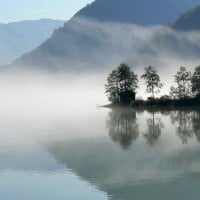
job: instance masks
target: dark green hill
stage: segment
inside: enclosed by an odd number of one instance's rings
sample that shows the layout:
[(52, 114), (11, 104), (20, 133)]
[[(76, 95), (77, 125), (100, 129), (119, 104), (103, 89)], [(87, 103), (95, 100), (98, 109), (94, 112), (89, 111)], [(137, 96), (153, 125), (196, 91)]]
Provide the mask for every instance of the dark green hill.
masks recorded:
[(110, 21), (111, 22), (123, 22), (128, 23), (126, 22), (142, 25), (157, 25), (166, 24), (174, 20), (180, 16), (180, 14), (191, 8), (195, 7), (196, 5), (200, 4), (200, 0), (96, 0), (95, 2), (80, 10), (74, 17), (84, 17), (96, 19), (96, 20), (106, 22)]
[[(108, 66), (112, 67), (114, 65), (130, 56), (134, 49), (136, 49), (140, 41), (140, 36), (144, 35), (143, 30), (138, 30), (132, 25), (135, 24), (144, 26), (151, 25), (166, 24), (171, 21), (175, 20), (181, 13), (200, 3), (200, 0), (135, 0), (95, 0), (92, 4), (88, 5), (77, 13), (74, 17), (61, 28), (55, 31), (51, 38), (46, 41), (42, 45), (13, 62), (13, 63), (10, 67), (16, 66), (22, 68), (53, 70), (63, 69), (70, 70), (102, 69), (104, 69)], [(149, 37), (147, 32), (144, 38)], [(136, 31), (139, 37), (135, 36)]]
[(189, 31), (200, 30), (200, 6), (199, 6), (195, 8), (190, 10), (187, 12), (181, 15), (181, 16), (176, 22), (172, 24), (172, 28), (174, 28), (176, 30)]

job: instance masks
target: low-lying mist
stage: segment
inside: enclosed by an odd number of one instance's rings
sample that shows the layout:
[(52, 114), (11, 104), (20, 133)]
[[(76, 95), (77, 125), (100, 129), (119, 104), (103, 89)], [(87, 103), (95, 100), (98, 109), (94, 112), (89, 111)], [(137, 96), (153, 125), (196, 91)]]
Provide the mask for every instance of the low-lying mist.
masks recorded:
[[(22, 70), (22, 75), (24, 71), (30, 70), (29, 74), (24, 82), (25, 86), (27, 80), (31, 88), (30, 83), (33, 79), (40, 80), (32, 85), (37, 86), (41, 89), (39, 90), (30, 89), (41, 97), (46, 95), (38, 94), (44, 87), (38, 82), (46, 83), (47, 77), (51, 77), (51, 86), (58, 85), (57, 79), (60, 85), (55, 92), (61, 91), (61, 87), (65, 91), (70, 91), (66, 97), (68, 101), (72, 98), (75, 102), (80, 96), (73, 98), (76, 91), (81, 90), (85, 96), (90, 96), (90, 98), (80, 98), (84, 100), (99, 96), (97, 95), (90, 95), (93, 91), (105, 98), (103, 84), (105, 84), (107, 75), (122, 62), (127, 62), (140, 77), (145, 67), (152, 66), (157, 69), (161, 77), (161, 81), (165, 84), (160, 94), (168, 94), (170, 86), (174, 85), (174, 76), (180, 67), (183, 66), (192, 71), (200, 62), (200, 35), (198, 31), (186, 32), (175, 31), (168, 27), (163, 27), (153, 26), (145, 27), (122, 23), (105, 23), (81, 18), (77, 18), (71, 22), (65, 24), (64, 28), (55, 31), (52, 37), (35, 50), (25, 55), (16, 61), (10, 66), (3, 70), (14, 71)], [(140, 81), (140, 88), (137, 92), (137, 97), (146, 97), (150, 95), (145, 93), (145, 89), (144, 82)], [(94, 88), (88, 93), (83, 90), (94, 85), (96, 81), (90, 78), (95, 76), (102, 81), (95, 85), (100, 88), (99, 92)], [(101, 104), (100, 96), (94, 103)], [(89, 84), (81, 89), (82, 82)], [(76, 86), (80, 89), (73, 89), (72, 86)], [(53, 95), (52, 101), (58, 95)], [(46, 74), (52, 74), (43, 76), (39, 74)], [(35, 73), (38, 75), (32, 75), (32, 71)], [(23, 81), (18, 76), (19, 81)], [(82, 81), (83, 76), (86, 81)], [(81, 83), (79, 88), (77, 83)], [(73, 83), (69, 77), (72, 77)], [(54, 91), (52, 87), (50, 92)], [(59, 78), (64, 76), (67, 78)], [(54, 72), (57, 75), (52, 75)], [(65, 75), (70, 73), (71, 75)]]
[(9, 68), (18, 70), (19, 69), (25, 70), (29, 69), (38, 71), (45, 70), (49, 71), (86, 72), (97, 71), (104, 72), (110, 70), (123, 61), (129, 62), (135, 68), (141, 69), (149, 65), (153, 65), (160, 70), (171, 69), (177, 68), (181, 65), (193, 66), (199, 63), (200, 47), (199, 43), (200, 39), (199, 32), (179, 32), (166, 27), (156, 26), (148, 26), (146, 27), (123, 23), (99, 22), (82, 18), (75, 18), (71, 23), (66, 23), (64, 27), (57, 30), (53, 33), (52, 37), (45, 42), (38, 48), (16, 60)]
[[(98, 105), (103, 105), (108, 103), (104, 90), (105, 76), (97, 74), (79, 74), (79, 75), (60, 73), (55, 74), (47, 73), (33, 73), (35, 72), (25, 73), (14, 73), (0, 76), (0, 141), (0, 145), (9, 140), (9, 138), (15, 138), (14, 141), (23, 145), (35, 140), (55, 140), (63, 135), (65, 138), (85, 137), (96, 134), (99, 130), (94, 131), (90, 129), (91, 124), (96, 127), (100, 126), (104, 127), (105, 122), (102, 117), (98, 112)], [(103, 114), (107, 110), (102, 110)]]
[(21, 109), (21, 113), (27, 109), (36, 108), (40, 111), (47, 109), (49, 111), (52, 109), (62, 107), (72, 108), (73, 109), (78, 108), (80, 109), (83, 105), (88, 104), (88, 106), (92, 105), (102, 104), (106, 102), (104, 92), (105, 74), (100, 75), (95, 73), (89, 74), (81, 74), (77, 75), (73, 74), (59, 73), (55, 74), (49, 73), (39, 73), (31, 72), (29, 73), (15, 73), (3, 75), (0, 76), (0, 106), (2, 106), (1, 111), (6, 107), (10, 110), (13, 109)]

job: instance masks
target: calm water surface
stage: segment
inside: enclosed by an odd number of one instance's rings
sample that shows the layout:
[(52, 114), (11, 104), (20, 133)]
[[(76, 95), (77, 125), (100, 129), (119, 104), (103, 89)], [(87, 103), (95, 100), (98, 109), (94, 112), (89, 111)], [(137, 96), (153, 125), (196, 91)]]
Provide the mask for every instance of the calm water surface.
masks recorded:
[(193, 108), (169, 110), (150, 109), (152, 110), (115, 109), (99, 108), (92, 106), (79, 112), (79, 108), (73, 109), (60, 109), (59, 113), (52, 109), (40, 111), (38, 116), (28, 113), (22, 113), (15, 116), (6, 116), (1, 113), (0, 120), (0, 200), (7, 200), (75, 200), (133, 200), (170, 200), (199, 200), (200, 190), (200, 110)]

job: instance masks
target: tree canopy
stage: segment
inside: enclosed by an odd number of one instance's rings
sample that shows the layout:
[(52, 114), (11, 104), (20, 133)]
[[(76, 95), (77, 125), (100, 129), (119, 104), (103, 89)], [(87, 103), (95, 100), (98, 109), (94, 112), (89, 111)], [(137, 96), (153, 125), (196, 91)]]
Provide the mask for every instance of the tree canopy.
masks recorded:
[(174, 105), (179, 106), (189, 105), (192, 106), (196, 105), (200, 105), (200, 66), (196, 67), (193, 73), (189, 72), (185, 67), (181, 67), (174, 76), (174, 80), (177, 85), (174, 85), (170, 87), (169, 95), (165, 94), (155, 99), (155, 94), (160, 92), (162, 87), (163, 87), (163, 83), (161, 83), (160, 77), (156, 69), (151, 66), (145, 68), (145, 72), (141, 75), (141, 79), (145, 79), (146, 89), (146, 93), (151, 93), (152, 97), (148, 98), (148, 100), (139, 99), (137, 100), (135, 99), (136, 91), (138, 87), (138, 75), (134, 73), (128, 65), (122, 62), (119, 66), (110, 73), (107, 79), (107, 83), (105, 86), (109, 101), (110, 101), (114, 104), (123, 104), (135, 106), (148, 105), (161, 105), (170, 106)]
[(131, 70), (130, 66), (124, 63), (121, 63), (117, 68), (110, 73), (107, 79), (106, 90), (107, 95), (108, 93), (108, 99), (113, 103), (120, 103), (127, 104), (131, 103), (131, 101), (135, 100), (135, 96), (136, 90), (138, 87), (138, 76), (132, 71)]
[(154, 100), (155, 94), (155, 93), (159, 93), (161, 88), (162, 88), (163, 85), (160, 80), (160, 77), (155, 69), (151, 66), (150, 66), (146, 68), (145, 69), (145, 73), (140, 77), (145, 80), (146, 86), (146, 92), (148, 93), (152, 93), (152, 96)]
[(190, 85), (191, 77), (191, 72), (187, 71), (188, 70), (184, 67), (180, 67), (180, 70), (176, 73), (174, 77), (175, 77), (175, 82), (177, 83), (178, 87), (177, 86), (177, 91), (179, 98), (185, 98), (189, 96), (191, 91), (191, 83)]
[(191, 80), (192, 86), (192, 90), (196, 95), (200, 95), (200, 66), (198, 66), (195, 68), (195, 72), (194, 72)]

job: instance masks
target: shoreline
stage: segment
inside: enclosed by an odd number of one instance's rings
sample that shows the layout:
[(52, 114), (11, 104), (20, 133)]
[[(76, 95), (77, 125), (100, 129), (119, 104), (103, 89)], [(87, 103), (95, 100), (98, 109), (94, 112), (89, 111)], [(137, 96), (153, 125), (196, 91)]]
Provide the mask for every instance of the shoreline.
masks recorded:
[(101, 106), (102, 108), (119, 109), (132, 109), (149, 110), (151, 109), (158, 110), (156, 109), (161, 110), (174, 110), (178, 109), (176, 110), (183, 109), (192, 109), (190, 108), (197, 110), (195, 109), (200, 109), (200, 104), (193, 105), (189, 104), (181, 105), (172, 104), (166, 105), (147, 104), (133, 105), (114, 104), (109, 104)]

